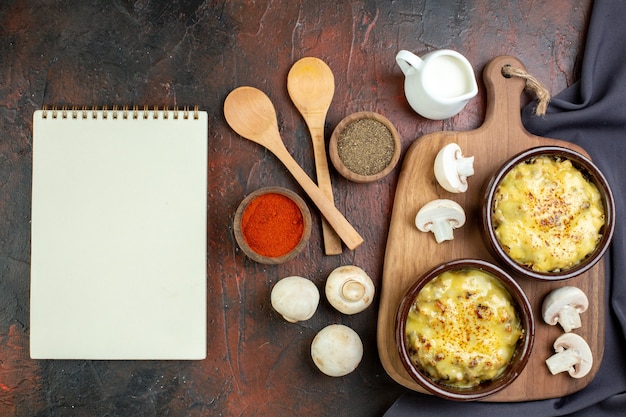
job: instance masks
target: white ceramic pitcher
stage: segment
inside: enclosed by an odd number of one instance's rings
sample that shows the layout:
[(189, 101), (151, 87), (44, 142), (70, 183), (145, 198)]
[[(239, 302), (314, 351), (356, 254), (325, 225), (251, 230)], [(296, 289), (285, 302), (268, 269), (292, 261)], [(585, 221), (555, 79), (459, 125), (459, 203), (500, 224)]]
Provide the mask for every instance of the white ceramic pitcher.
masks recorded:
[(396, 56), (396, 61), (405, 75), (404, 89), (407, 100), (414, 111), (426, 118), (436, 120), (440, 120), (452, 117), (461, 111), (472, 97), (476, 96), (478, 89), (477, 84), (472, 66), (466, 58), (456, 51), (444, 49), (430, 52), (421, 58), (406, 50), (400, 50)]

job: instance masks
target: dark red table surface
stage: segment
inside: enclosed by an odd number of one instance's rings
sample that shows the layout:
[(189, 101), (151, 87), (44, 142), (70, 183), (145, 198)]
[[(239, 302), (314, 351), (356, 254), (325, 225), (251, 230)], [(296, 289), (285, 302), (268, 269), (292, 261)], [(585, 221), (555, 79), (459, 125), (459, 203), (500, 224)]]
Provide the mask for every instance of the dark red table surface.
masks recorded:
[[(480, 75), (485, 64), (498, 55), (514, 55), (555, 94), (575, 81), (592, 2), (480, 0), (472, 1), (200, 1), (12, 1), (0, 4), (0, 416), (26, 416), (259, 416), (282, 415), (317, 416), (380, 416), (404, 390), (387, 376), (380, 362), (376, 345), (377, 296), (369, 310), (349, 317), (334, 311), (324, 298), (312, 319), (296, 324), (287, 323), (273, 311), (268, 300), (272, 286), (281, 278), (294, 274), (310, 278), (322, 289), (328, 273), (340, 265), (356, 264), (366, 270), (380, 291), (385, 248), (396, 183), (401, 164), (388, 176), (373, 184), (355, 184), (331, 172), (336, 206), (365, 238), (365, 244), (353, 251), (346, 249), (340, 256), (325, 256), (322, 251), (320, 214), (308, 199), (314, 223), (309, 246), (295, 259), (280, 266), (264, 266), (247, 259), (236, 245), (231, 222), (238, 203), (249, 193), (263, 186), (283, 186), (305, 195), (274, 155), (235, 134), (224, 121), (222, 107), (225, 96), (237, 86), (250, 85), (265, 91), (276, 106), (280, 130), (286, 146), (308, 174), (315, 177), (309, 132), (287, 93), (286, 76), (293, 62), (308, 55), (323, 59), (335, 73), (336, 93), (327, 117), (326, 139), (340, 119), (355, 111), (377, 111), (392, 120), (401, 135), (403, 152), (421, 135), (442, 130), (469, 130), (481, 126), (485, 109), (485, 92)], [(46, 105), (196, 105), (209, 112), (208, 243), (208, 359), (200, 361), (34, 361), (29, 358), (30, 203), (32, 148), (32, 112)], [(441, 48), (455, 49), (469, 58), (479, 79), (479, 93), (458, 116), (444, 121), (429, 121), (413, 113), (403, 96), (403, 76), (394, 59), (400, 48), (420, 53)], [(310, 358), (310, 344), (316, 332), (331, 323), (344, 323), (358, 332), (364, 342), (364, 357), (356, 372), (334, 379), (318, 372)]]

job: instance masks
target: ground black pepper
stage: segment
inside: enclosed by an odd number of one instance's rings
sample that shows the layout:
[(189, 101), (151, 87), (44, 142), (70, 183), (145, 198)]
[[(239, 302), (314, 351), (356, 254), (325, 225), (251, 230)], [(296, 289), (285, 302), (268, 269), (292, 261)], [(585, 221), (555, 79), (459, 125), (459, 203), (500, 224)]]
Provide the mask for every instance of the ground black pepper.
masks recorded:
[(373, 175), (378, 173), (388, 166), (392, 159), (395, 149), (395, 143), (391, 132), (382, 122), (372, 119), (359, 119), (347, 125), (342, 131), (337, 141), (337, 146), (338, 156), (346, 167), (351, 171), (360, 175)]

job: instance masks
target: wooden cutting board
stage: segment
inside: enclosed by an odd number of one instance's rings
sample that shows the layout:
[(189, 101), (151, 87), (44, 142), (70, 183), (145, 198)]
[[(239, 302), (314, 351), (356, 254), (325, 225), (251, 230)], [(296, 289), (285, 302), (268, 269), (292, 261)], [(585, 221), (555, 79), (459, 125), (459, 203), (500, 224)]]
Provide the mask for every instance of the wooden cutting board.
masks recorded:
[[(525, 149), (543, 145), (560, 145), (588, 155), (583, 149), (568, 142), (532, 135), (523, 128), (520, 115), (520, 98), (526, 82), (520, 78), (506, 78), (500, 71), (505, 64), (525, 70), (523, 64), (514, 57), (502, 56), (496, 58), (486, 66), (483, 75), (487, 93), (487, 108), (484, 124), (477, 129), (465, 132), (446, 131), (426, 135), (416, 140), (407, 151), (400, 174), (394, 203), (384, 262), (377, 337), (379, 355), (386, 372), (398, 383), (415, 391), (426, 392), (412, 380), (401, 363), (395, 342), (396, 313), (403, 294), (420, 275), (442, 262), (462, 258), (476, 258), (495, 262), (483, 242), (480, 232), (481, 193), (484, 183), (509, 158)], [(524, 371), (510, 386), (485, 401), (521, 401), (554, 398), (578, 391), (591, 381), (599, 369), (604, 349), (605, 292), (604, 261), (602, 260), (585, 274), (565, 281), (542, 282), (525, 278), (517, 278), (531, 302), (536, 322), (536, 337), (531, 357)], [(547, 292), (565, 285), (578, 286), (589, 296), (590, 307), (582, 316), (582, 327), (574, 331), (588, 341), (594, 356), (594, 363), (591, 373), (580, 379), (574, 379), (565, 373), (552, 376), (548, 370), (544, 360), (553, 354), (552, 343), (562, 332), (560, 326), (546, 326), (541, 317), (541, 304)], [(454, 240), (437, 244), (432, 234), (418, 231), (414, 222), (417, 211), (428, 201), (445, 197), (458, 202), (466, 211), (467, 223), (454, 232)], [(467, 192), (459, 194), (449, 193), (441, 188), (434, 177), (433, 163), (437, 153), (445, 145), (452, 142), (459, 144), (465, 156), (475, 156), (475, 174), (468, 179), (469, 187)]]

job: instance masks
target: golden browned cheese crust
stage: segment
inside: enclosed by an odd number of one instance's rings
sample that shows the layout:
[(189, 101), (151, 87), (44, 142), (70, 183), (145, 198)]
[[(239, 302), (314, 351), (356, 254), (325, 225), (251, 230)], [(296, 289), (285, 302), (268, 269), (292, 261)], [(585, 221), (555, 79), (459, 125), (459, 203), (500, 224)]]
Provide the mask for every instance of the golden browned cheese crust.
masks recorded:
[(518, 263), (539, 272), (550, 272), (566, 270), (578, 264), (594, 250), (601, 236), (601, 229), (604, 224), (604, 210), (599, 191), (594, 185), (584, 178), (583, 174), (566, 159), (556, 159), (546, 156), (542, 156), (516, 166), (504, 177), (496, 193), (494, 204), (494, 217), (495, 235), (507, 253)]
[(518, 342), (524, 333), (516, 310), (507, 291), (494, 277), (480, 270), (469, 269), (464, 270), (444, 272), (423, 287), (416, 298), (408, 315), (406, 327), (406, 339), (412, 362), (434, 379), (442, 383), (458, 387), (470, 387), (495, 378), (502, 373), (510, 362)]

